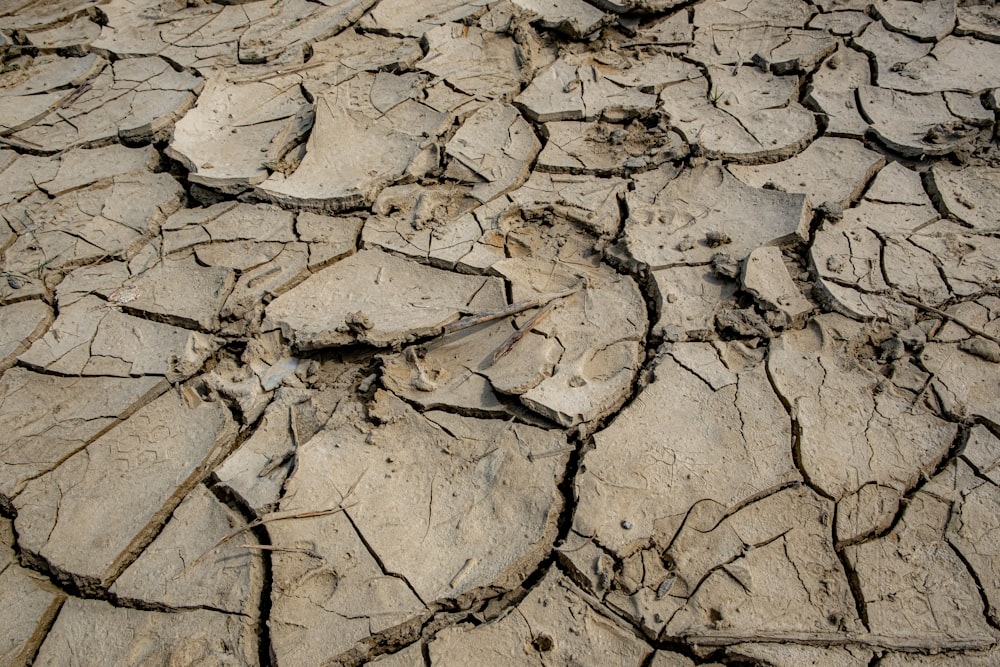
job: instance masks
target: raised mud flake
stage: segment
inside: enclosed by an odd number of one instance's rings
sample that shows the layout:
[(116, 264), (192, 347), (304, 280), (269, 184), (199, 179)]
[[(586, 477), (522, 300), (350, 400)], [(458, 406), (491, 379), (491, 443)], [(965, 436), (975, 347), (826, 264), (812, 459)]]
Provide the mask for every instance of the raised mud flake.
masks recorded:
[[(419, 176), (437, 164), (430, 139), (444, 130), (449, 114), (435, 111), (416, 99), (422, 94), (418, 75), (398, 75), (387, 73), (362, 73), (315, 96), (316, 121), (306, 145), (306, 155), (291, 175), (276, 172), (255, 188), (256, 195), (264, 199), (329, 212), (334, 212), (372, 202), (380, 190), (407, 175)], [(351, 141), (344, 141), (345, 136), (353, 137)]]
[(554, 173), (588, 174), (604, 176), (623, 175), (631, 171), (641, 171), (658, 165), (668, 160), (680, 159), (688, 153), (688, 147), (678, 134), (658, 128), (648, 128), (638, 121), (625, 125), (615, 125), (601, 122), (589, 123), (564, 121), (544, 124), (543, 132), (547, 141), (538, 158), (536, 170)]
[(203, 478), (235, 436), (237, 430), (228, 410), (218, 402), (201, 402), (189, 407), (177, 392), (170, 391), (138, 410), (127, 420), (71, 456), (56, 469), (30, 481), (13, 503), (17, 513), (16, 526), (22, 548), (31, 560), (84, 590), (99, 591), (110, 585), (158, 531), (185, 494)]
[(612, 618), (597, 611), (597, 602), (578, 589), (555, 567), (551, 567), (546, 575), (516, 607), (515, 611), (492, 623), (473, 627), (459, 625), (442, 631), (428, 645), (431, 664), (437, 667), (457, 666), (471, 664), (499, 667), (514, 664), (564, 665), (581, 663), (625, 665), (637, 666), (643, 664), (653, 650), (630, 631), (621, 627)]
[(177, 507), (161, 533), (122, 574), (108, 591), (120, 600), (163, 606), (167, 608), (205, 608), (244, 616), (249, 620), (256, 620), (263, 576), (260, 553), (252, 548), (256, 543), (250, 531), (216, 548), (217, 543), (246, 524), (202, 486), (198, 486)]
[[(514, 301), (537, 297), (554, 289), (578, 290), (566, 296), (545, 317), (534, 325), (534, 330), (555, 341), (537, 341), (535, 351), (522, 344), (513, 353), (485, 373), (498, 390), (517, 394), (521, 404), (566, 427), (584, 425), (584, 431), (615, 410), (626, 400), (640, 365), (647, 320), (645, 304), (635, 282), (604, 265), (584, 236), (556, 235), (527, 224), (512, 235), (523, 243), (522, 250), (512, 252), (513, 256), (494, 265), (495, 270), (510, 281)], [(558, 354), (558, 359), (550, 377), (546, 375), (550, 354)], [(533, 379), (526, 383), (510, 382), (512, 377), (523, 378), (528, 367)]]
[[(0, 418), (6, 426), (0, 442), (0, 507), (11, 508), (11, 499), (21, 491), (27, 481), (51, 469), (163, 391), (167, 385), (161, 378), (149, 377), (132, 379), (99, 377), (93, 378), (63, 377), (38, 374), (16, 367), (7, 370), (0, 378)], [(45, 411), (39, 411), (38, 405), (49, 406)]]
[(711, 80), (702, 77), (683, 81), (660, 92), (660, 101), (671, 122), (692, 145), (697, 145), (704, 156), (731, 160), (742, 163), (759, 163), (789, 157), (803, 148), (814, 137), (816, 125), (813, 114), (798, 103), (798, 76), (778, 76), (750, 67), (735, 68), (711, 65), (708, 69)]
[(357, 341), (379, 346), (386, 346), (420, 337), (439, 334), (444, 326), (478, 307), (485, 310), (505, 306), (502, 282), (495, 278), (461, 275), (409, 262), (376, 250), (363, 250), (311, 276), (302, 283), (274, 300), (267, 308), (263, 329), (281, 329), (283, 335), (296, 349), (305, 350), (346, 344)]
[[(791, 432), (789, 420), (768, 382), (763, 365), (742, 360), (735, 348), (724, 348), (712, 364), (694, 370), (683, 366), (669, 351), (661, 357), (653, 380), (608, 428), (595, 434), (596, 450), (589, 452), (575, 486), (579, 500), (574, 517), (574, 531), (593, 539), (619, 556), (626, 556), (655, 535), (668, 541), (682, 524), (690, 507), (700, 500), (711, 499), (721, 508), (731, 508), (762, 492), (799, 479), (791, 455)], [(714, 388), (705, 378), (710, 371), (729, 380)], [(714, 353), (706, 343), (677, 343), (677, 350), (692, 345)], [(728, 369), (722, 358), (733, 365)]]
[(799, 288), (792, 279), (784, 262), (781, 250), (772, 246), (761, 246), (750, 253), (744, 265), (741, 276), (741, 283), (743, 290), (754, 296), (765, 310), (774, 314), (770, 319), (778, 326), (795, 326), (803, 323), (813, 306), (802, 294)]
[(0, 208), (0, 216), (19, 237), (6, 252), (4, 267), (7, 272), (37, 276), (43, 272), (61, 268), (70, 268), (113, 256), (131, 259), (158, 229), (162, 221), (179, 207), (183, 191), (179, 183), (167, 174), (142, 171), (100, 180), (83, 188), (72, 190), (53, 198), (40, 191)]
[(956, 35), (970, 35), (977, 38), (990, 41), (1000, 41), (1000, 18), (995, 5), (990, 5), (985, 2), (977, 5), (961, 6), (956, 9), (957, 18)]
[(697, 637), (723, 636), (728, 640), (752, 640), (760, 636), (803, 635), (815, 640), (833, 639), (861, 628), (846, 575), (835, 552), (831, 533), (832, 503), (805, 486), (779, 491), (721, 518), (723, 510), (710, 501), (695, 505), (663, 557), (672, 565), (665, 586), (651, 580), (631, 599), (647, 618), (656, 610), (664, 619), (666, 636), (687, 636), (697, 644)]
[(445, 176), (473, 185), (470, 195), (484, 203), (520, 185), (527, 179), (531, 164), (542, 147), (532, 128), (513, 106), (495, 103), (481, 109), (467, 119), (444, 148), (445, 152), (451, 159), (445, 172)]
[(36, 299), (0, 307), (0, 373), (14, 364), (18, 355), (25, 351), (37, 339), (43, 335), (53, 318), (52, 309), (44, 302)]
[(161, 138), (177, 119), (193, 105), (196, 93), (201, 89), (202, 80), (194, 75), (174, 71), (161, 57), (123, 59), (107, 66), (76, 97), (28, 128), (14, 133), (13, 138), (46, 151), (54, 152), (74, 146), (119, 140), (128, 143), (142, 143)]
[(805, 92), (807, 106), (820, 112), (825, 116), (827, 125), (825, 135), (850, 137), (859, 139), (863, 137), (868, 129), (868, 124), (859, 111), (856, 96), (856, 92), (859, 87), (871, 84), (871, 76), (870, 65), (865, 54), (841, 44), (835, 52), (829, 56), (812, 76)]
[[(914, 393), (886, 382), (852, 358), (847, 350), (848, 341), (860, 332), (860, 326), (835, 314), (817, 317), (805, 330), (787, 333), (772, 342), (767, 368), (776, 388), (798, 425), (801, 466), (811, 483), (822, 493), (838, 501), (854, 495), (850, 503), (873, 523), (881, 521), (884, 494), (869, 495), (864, 489), (866, 485), (874, 483), (891, 490), (900, 498), (933, 470), (950, 449), (958, 427), (935, 416)], [(868, 499), (868, 506), (861, 507), (860, 502)], [(859, 526), (853, 533), (865, 533)]]
[(668, 341), (703, 340), (714, 336), (716, 315), (734, 298), (738, 286), (736, 282), (718, 276), (710, 266), (677, 266), (653, 271), (652, 275), (657, 290), (659, 319), (654, 325), (652, 333)]
[(527, 117), (537, 122), (546, 122), (568, 120), (594, 121), (599, 119), (616, 120), (642, 115), (651, 112), (656, 106), (656, 96), (642, 91), (638, 88), (617, 83), (606, 75), (607, 66), (581, 58), (567, 56), (559, 59), (535, 77), (515, 101)]
[(870, 122), (870, 127), (877, 137), (890, 149), (906, 157), (940, 156), (948, 154), (970, 143), (980, 131), (981, 122), (977, 119), (958, 115), (950, 108), (944, 95), (937, 93), (919, 95), (872, 86), (862, 86), (857, 90), (861, 109)]
[(270, 15), (260, 20), (249, 23), (239, 37), (238, 58), (241, 63), (262, 63), (279, 58), (291, 52), (304, 52), (312, 42), (330, 37), (356, 22), (377, 0), (327, 0), (315, 3), (304, 0), (283, 0), (279, 5), (269, 5)]
[(586, 39), (602, 27), (605, 21), (605, 14), (592, 4), (579, 0), (512, 0), (513, 5), (527, 12), (533, 22), (544, 28), (557, 30), (575, 39)]
[(959, 653), (936, 653), (928, 655), (909, 653), (890, 653), (881, 658), (879, 662), (879, 667), (945, 667), (959, 660), (964, 667), (990, 667), (997, 660), (998, 652), (995, 648), (981, 651), (963, 651)]
[(454, 89), (477, 98), (506, 100), (519, 90), (526, 74), (522, 70), (522, 59), (520, 48), (511, 37), (456, 23), (448, 23), (427, 31), (422, 39), (426, 47), (426, 56), (414, 65), (418, 69), (428, 72), (447, 81)]
[[(1000, 73), (992, 65), (1000, 56), (1000, 43), (978, 40), (971, 37), (948, 36), (936, 44), (930, 51), (923, 54), (913, 53), (915, 57), (903, 58), (890, 62), (891, 58), (877, 57), (879, 69), (878, 84), (886, 88), (913, 93), (925, 93), (951, 91), (977, 95), (985, 89), (1000, 86)], [(909, 49), (917, 50), (911, 44)]]
[(33, 664), (51, 666), (71, 664), (97, 665), (118, 663), (147, 664), (162, 660), (182, 664), (257, 665), (257, 640), (254, 624), (242, 616), (205, 610), (195, 610), (167, 613), (114, 607), (106, 601), (71, 598), (65, 603)]
[(956, 23), (956, 0), (933, 0), (917, 3), (906, 2), (902, 0), (876, 0), (874, 8), (880, 18), (893, 30), (903, 32), (915, 38), (923, 40), (939, 40), (951, 32)]
[(869, 150), (860, 142), (849, 139), (829, 137), (820, 137), (799, 154), (785, 161), (774, 164), (755, 166), (733, 165), (729, 167), (730, 172), (742, 181), (754, 187), (768, 187), (786, 192), (806, 194), (813, 205), (830, 204), (845, 208), (858, 198), (870, 179), (881, 169), (886, 162), (879, 154)]
[(844, 552), (854, 572), (866, 612), (868, 626), (873, 633), (907, 644), (939, 649), (954, 645), (964, 648), (984, 648), (995, 643), (996, 633), (986, 621), (979, 591), (964, 564), (951, 549), (945, 539), (949, 518), (949, 504), (926, 492), (918, 492), (910, 500), (899, 522), (888, 535), (861, 544), (847, 547)]
[[(629, 194), (626, 199), (629, 211), (623, 239), (624, 250), (633, 260), (654, 270), (679, 265), (708, 264), (716, 253), (723, 251), (739, 262), (759, 245), (792, 243), (805, 240), (810, 214), (809, 202), (805, 196), (751, 187), (738, 180), (719, 164), (709, 163), (688, 171), (657, 189)], [(723, 235), (730, 240), (720, 246), (717, 235)]]
[(5, 612), (0, 618), (0, 663), (7, 665), (27, 664), (35, 654), (65, 600), (66, 596), (35, 572), (19, 567), (14, 549), (14, 536), (10, 520), (0, 518), (0, 603)]
[(210, 77), (196, 105), (175, 126), (167, 154), (182, 163), (190, 172), (188, 177), (191, 182), (229, 192), (238, 192), (264, 181), (289, 150), (304, 137), (312, 123), (312, 110), (296, 82), (251, 81), (236, 84), (220, 73)]
[(958, 170), (950, 170), (936, 164), (931, 168), (931, 184), (932, 192), (948, 213), (979, 232), (994, 232), (1000, 230), (1000, 223), (995, 212), (1000, 208), (1000, 169), (985, 167), (968, 167)]

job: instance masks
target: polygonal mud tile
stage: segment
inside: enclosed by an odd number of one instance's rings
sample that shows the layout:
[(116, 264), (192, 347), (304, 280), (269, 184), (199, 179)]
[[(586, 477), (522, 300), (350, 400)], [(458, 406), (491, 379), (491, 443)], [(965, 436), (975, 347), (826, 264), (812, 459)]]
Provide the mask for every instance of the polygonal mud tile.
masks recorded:
[(1000, 206), (1000, 169), (985, 167), (968, 167), (958, 170), (947, 169), (942, 165), (935, 164), (931, 170), (930, 186), (932, 194), (941, 204), (948, 213), (978, 231), (989, 232), (997, 231), (1000, 227), (996, 213)]
[(805, 91), (805, 100), (808, 106), (822, 113), (826, 122), (825, 136), (840, 136), (862, 139), (868, 128), (868, 123), (859, 112), (857, 100), (857, 88), (871, 84), (871, 73), (867, 55), (841, 44), (835, 52), (829, 56), (813, 74)]
[(6, 271), (22, 275), (36, 275), (59, 268), (69, 268), (101, 260), (111, 256), (131, 259), (159, 228), (160, 223), (179, 207), (183, 191), (180, 185), (167, 174), (142, 171), (99, 180), (79, 189), (72, 189), (59, 196), (51, 197), (40, 191), (6, 205), (0, 212), (0, 216), (18, 236), (6, 253), (4, 265)]
[(455, 89), (462, 93), (480, 98), (506, 100), (521, 89), (525, 75), (522, 71), (524, 59), (516, 42), (510, 37), (455, 23), (448, 23), (427, 31), (422, 38), (426, 51), (424, 58), (415, 64), (416, 68), (430, 73), (446, 81)]
[(502, 282), (496, 278), (460, 275), (406, 261), (380, 251), (363, 250), (313, 275), (269, 304), (263, 326), (264, 330), (280, 329), (283, 335), (296, 349), (305, 350), (346, 344), (357, 341), (379, 346), (386, 346), (440, 333), (444, 326), (475, 310), (502, 307), (505, 303)]
[(291, 174), (276, 172), (255, 188), (255, 193), (265, 200), (332, 212), (371, 203), (381, 189), (407, 175), (418, 176), (436, 166), (437, 156), (429, 139), (444, 131), (449, 115), (435, 111), (420, 101), (421, 81), (418, 74), (399, 75), (381, 72), (376, 74), (362, 73), (317, 95), (315, 99), (316, 120), (307, 142), (305, 156)]
[(723, 637), (748, 640), (761, 636), (800, 633), (813, 639), (834, 638), (862, 629), (846, 575), (834, 549), (831, 526), (833, 517), (832, 503), (804, 486), (778, 491), (727, 515), (710, 500), (694, 506), (663, 557), (670, 567), (661, 582), (647, 570), (640, 589), (629, 600), (644, 618), (658, 612), (664, 620), (666, 636)]
[(312, 123), (312, 110), (297, 84), (281, 86), (267, 81), (234, 83), (221, 73), (209, 78), (196, 106), (176, 124), (167, 153), (189, 169), (189, 181), (228, 192), (239, 192), (263, 181), (291, 148), (302, 140)]
[(787, 192), (800, 192), (806, 194), (814, 206), (829, 204), (845, 208), (858, 198), (868, 182), (886, 162), (879, 154), (869, 150), (858, 141), (828, 137), (820, 137), (800, 153), (786, 161), (774, 164), (756, 166), (734, 165), (729, 168), (730, 172), (746, 184), (756, 187), (767, 187)]
[(53, 319), (52, 309), (42, 300), (30, 300), (0, 307), (0, 372), (12, 366), (20, 354), (45, 333)]
[(816, 125), (813, 114), (800, 105), (797, 100), (799, 95), (798, 76), (778, 76), (753, 68), (710, 65), (707, 69), (709, 79), (700, 74), (694, 79), (688, 78), (660, 92), (660, 102), (675, 127), (707, 157), (728, 159), (743, 163), (767, 162), (789, 157), (803, 148), (814, 137)]
[[(641, 91), (637, 88), (616, 83), (608, 74), (622, 73), (619, 68), (599, 68), (594, 64), (587, 64), (585, 59), (566, 56), (559, 59), (537, 75), (514, 101), (527, 117), (537, 122), (546, 122), (568, 120), (580, 120), (591, 121), (603, 118), (607, 120), (621, 119), (644, 114), (654, 109), (656, 105), (656, 96)], [(626, 60), (625, 65), (632, 64)]]
[(718, 164), (709, 163), (685, 172), (675, 179), (666, 181), (651, 172), (649, 188), (638, 188), (627, 196), (629, 212), (622, 242), (623, 250), (636, 262), (654, 269), (680, 265), (708, 264), (716, 253), (724, 252), (739, 262), (756, 247), (766, 244), (781, 244), (805, 240), (810, 212), (806, 196), (746, 186)]
[(933, 0), (917, 3), (911, 3), (900, 0), (876, 0), (873, 5), (876, 13), (891, 30), (905, 33), (915, 38), (923, 40), (939, 40), (952, 31), (956, 21), (956, 0)]
[(574, 517), (574, 531), (592, 538), (618, 556), (626, 556), (655, 535), (668, 542), (682, 523), (690, 507), (700, 500), (713, 499), (721, 509), (737, 506), (747, 499), (800, 478), (791, 457), (791, 430), (788, 416), (771, 387), (762, 364), (742, 356), (737, 346), (725, 345), (716, 348), (706, 343), (679, 343), (666, 349), (655, 369), (653, 381), (628, 405), (611, 425), (595, 435), (596, 449), (588, 453), (575, 487), (579, 500)]
[(167, 608), (203, 608), (243, 615), (250, 620), (258, 618), (263, 572), (261, 559), (255, 538), (248, 530), (221, 545), (217, 544), (248, 524), (220, 502), (203, 486), (197, 486), (176, 508), (160, 534), (118, 578), (108, 591), (118, 599), (127, 602), (153, 604)]
[(525, 121), (514, 107), (506, 104), (492, 104), (482, 108), (466, 120), (444, 148), (446, 155), (451, 158), (444, 176), (472, 185), (470, 195), (485, 203), (523, 183), (527, 178), (531, 165), (541, 146), (530, 124)]
[(938, 93), (924, 94), (912, 94), (871, 86), (863, 86), (858, 89), (858, 98), (861, 110), (870, 121), (870, 126), (875, 135), (890, 149), (904, 156), (913, 157), (946, 155), (966, 145), (980, 132), (981, 120), (956, 113), (949, 105), (944, 95)]
[(262, 63), (280, 58), (290, 52), (296, 54), (305, 52), (311, 42), (328, 38), (355, 23), (377, 0), (326, 0), (322, 2), (310, 2), (306, 0), (283, 0), (276, 6), (268, 6), (271, 10), (268, 15), (256, 21), (248, 22), (246, 29), (240, 34), (238, 46), (238, 58), (241, 63)]
[(16, 527), (22, 548), (29, 561), (83, 590), (96, 592), (107, 588), (157, 534), (171, 512), (216, 463), (235, 436), (237, 430), (228, 410), (218, 402), (201, 401), (192, 387), (183, 388), (184, 398), (176, 391), (168, 392), (136, 411), (130, 418), (66, 459), (56, 469), (30, 481), (13, 503), (17, 512)]
[(778, 4), (768, 2), (764, 0), (709, 0), (697, 6), (692, 23), (698, 28), (720, 24), (732, 25), (749, 24), (769, 24), (777, 26), (802, 27), (814, 13), (808, 3), (803, 0), (795, 0)]
[(851, 566), (871, 631), (887, 638), (917, 646), (940, 649), (955, 645), (964, 648), (987, 648), (996, 641), (996, 632), (986, 621), (981, 594), (966, 566), (947, 543), (945, 535), (951, 513), (949, 503), (921, 490), (910, 498), (901, 518), (888, 534), (862, 544), (846, 547), (844, 553)]
[(995, 42), (1000, 40), (1000, 15), (998, 15), (996, 6), (984, 3), (973, 5), (956, 7), (957, 23), (955, 35), (969, 35), (981, 39)]
[[(874, 483), (892, 490), (899, 499), (935, 468), (951, 448), (958, 427), (935, 416), (914, 393), (887, 382), (852, 359), (845, 351), (850, 342), (861, 330), (859, 325), (835, 314), (816, 317), (805, 330), (787, 333), (773, 341), (768, 359), (769, 374), (784, 403), (794, 408), (793, 415), (798, 425), (800, 465), (812, 484), (825, 495), (838, 501), (856, 494), (859, 500), (868, 499), (870, 505), (859, 509), (871, 524), (879, 521), (882, 498), (862, 495), (864, 485)], [(851, 539), (852, 535), (837, 535), (839, 540)]]
[(257, 665), (257, 640), (255, 624), (242, 616), (201, 609), (168, 613), (115, 607), (105, 601), (70, 598), (63, 606), (56, 621), (41, 648), (33, 664), (51, 666), (70, 664), (92, 665), (123, 664), (139, 664), (162, 660), (185, 664), (195, 663)]
[[(0, 440), (0, 507), (11, 508), (11, 499), (20, 492), (29, 480), (53, 468), (166, 389), (164, 379), (154, 377), (132, 378), (114, 378), (104, 377), (84, 378), (37, 374), (21, 368), (10, 368), (0, 378), (0, 417), (5, 425), (4, 435)], [(40, 412), (37, 406), (45, 404), (49, 409)]]
[(704, 27), (696, 32), (693, 46), (686, 55), (698, 62), (708, 65), (741, 65), (752, 59), (754, 63), (777, 74), (786, 74), (796, 71), (811, 71), (819, 61), (837, 49), (838, 41), (828, 33), (820, 30), (807, 30), (762, 24), (719, 24)]
[(14, 549), (14, 536), (11, 523), (8, 519), (0, 519), (0, 601), (6, 613), (0, 616), (0, 663), (7, 665), (28, 664), (36, 652), (67, 597), (36, 572), (19, 567)]
[(516, 607), (515, 611), (492, 623), (473, 627), (456, 626), (442, 630), (429, 644), (430, 663), (436, 667), (465, 665), (471, 662), (486, 666), (535, 663), (543, 665), (572, 664), (591, 661), (595, 664), (642, 665), (652, 652), (651, 647), (616, 622), (613, 618), (596, 610), (596, 602), (577, 588), (554, 566)]
[(161, 57), (123, 59), (105, 66), (96, 76), (77, 88), (72, 95), (59, 101), (59, 107), (12, 135), (17, 140), (40, 151), (53, 152), (75, 146), (118, 140), (128, 143), (142, 143), (164, 138), (171, 127), (194, 103), (195, 96), (202, 86), (202, 79), (186, 72), (176, 72)]

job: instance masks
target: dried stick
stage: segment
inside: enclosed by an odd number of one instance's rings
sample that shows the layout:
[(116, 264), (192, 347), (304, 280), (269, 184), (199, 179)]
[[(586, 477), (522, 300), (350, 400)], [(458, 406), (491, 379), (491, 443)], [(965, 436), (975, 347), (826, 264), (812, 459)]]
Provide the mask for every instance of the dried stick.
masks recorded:
[(904, 296), (900, 296), (901, 300), (920, 309), (956, 323), (971, 333), (1000, 344), (1000, 337), (995, 336), (975, 326), (968, 323), (957, 317), (939, 309), (924, 304), (914, 299)]
[(520, 328), (508, 337), (494, 352), (492, 356), (492, 363), (496, 363), (501, 358), (509, 352), (517, 342), (521, 340), (526, 334), (552, 311), (557, 303), (553, 300), (548, 303), (534, 315)]
[(502, 308), (463, 318), (443, 327), (442, 334), (446, 335), (467, 329), (488, 322), (515, 314), (544, 305), (553, 300), (571, 295), (579, 291), (582, 287), (578, 285), (564, 290), (542, 294), (536, 297), (511, 304)]

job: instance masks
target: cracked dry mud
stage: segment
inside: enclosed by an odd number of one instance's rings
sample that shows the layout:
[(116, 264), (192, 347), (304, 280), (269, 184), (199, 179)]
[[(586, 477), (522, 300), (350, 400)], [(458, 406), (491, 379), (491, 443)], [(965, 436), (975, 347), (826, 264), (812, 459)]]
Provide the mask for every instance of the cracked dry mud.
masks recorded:
[(998, 665), (1000, 647), (1000, 5), (984, 0), (432, 0), (9, 0), (0, 13), (0, 664), (420, 665), (877, 666)]

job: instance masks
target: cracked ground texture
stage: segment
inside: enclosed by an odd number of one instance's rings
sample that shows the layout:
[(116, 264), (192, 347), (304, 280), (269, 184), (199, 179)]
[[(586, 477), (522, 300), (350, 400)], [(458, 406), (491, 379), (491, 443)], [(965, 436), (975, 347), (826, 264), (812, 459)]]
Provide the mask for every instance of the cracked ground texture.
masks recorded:
[(985, 0), (254, 0), (0, 0), (0, 665), (534, 665), (926, 667), (1000, 664), (1000, 6)]

